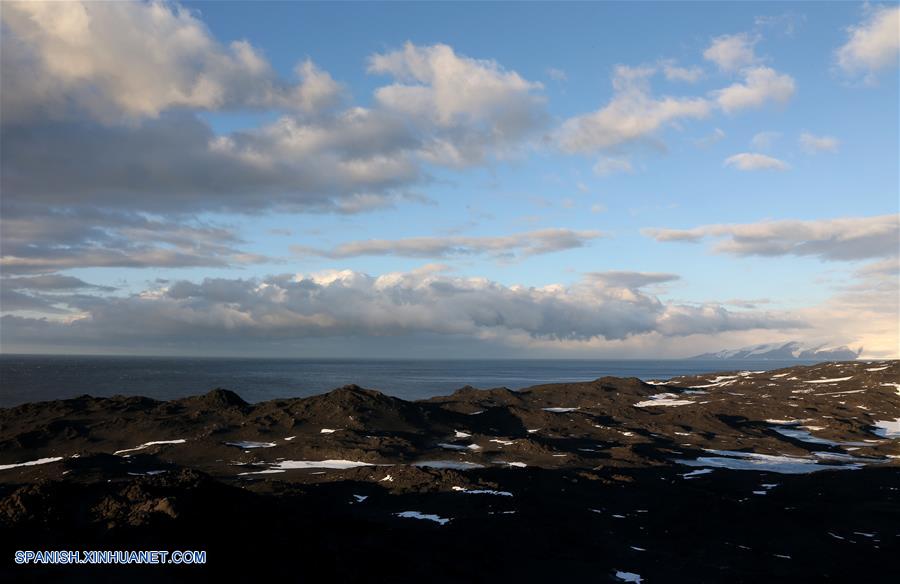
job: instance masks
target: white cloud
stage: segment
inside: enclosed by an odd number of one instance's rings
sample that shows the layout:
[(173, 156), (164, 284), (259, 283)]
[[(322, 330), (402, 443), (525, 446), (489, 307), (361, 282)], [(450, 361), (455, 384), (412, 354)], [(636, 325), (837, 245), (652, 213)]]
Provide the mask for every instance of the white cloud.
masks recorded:
[(790, 100), (795, 91), (795, 82), (791, 76), (780, 73), (768, 67), (760, 66), (742, 70), (744, 80), (719, 90), (714, 91), (713, 95), (718, 105), (727, 113), (731, 113), (744, 109), (760, 107), (769, 101), (783, 104)]
[(900, 218), (896, 215), (813, 220), (784, 220), (742, 224), (716, 224), (687, 229), (663, 229), (653, 228), (643, 229), (642, 233), (659, 241), (699, 242), (706, 238), (719, 239), (713, 250), (717, 252), (741, 256), (813, 256), (823, 260), (842, 261), (895, 257), (900, 249)]
[(593, 172), (600, 176), (606, 176), (617, 173), (633, 173), (633, 167), (628, 159), (620, 157), (600, 157), (593, 167)]
[(840, 144), (839, 140), (832, 136), (819, 136), (806, 132), (802, 132), (799, 138), (799, 142), (804, 151), (808, 153), (829, 152), (837, 152)]
[(658, 70), (654, 67), (628, 67), (620, 65), (616, 67), (613, 77), (614, 96), (606, 106), (594, 112), (570, 118), (563, 123), (558, 136), (561, 148), (568, 153), (589, 153), (636, 141), (651, 135), (666, 126), (674, 124), (682, 119), (694, 119), (707, 117), (711, 110), (710, 102), (703, 98), (655, 97), (650, 93), (649, 78)]
[(356, 344), (369, 340), (384, 344), (388, 338), (403, 338), (408, 345), (420, 343), (422, 335), (510, 344), (529, 338), (539, 342), (589, 341), (593, 339), (620, 339), (652, 333), (668, 336), (801, 325), (796, 319), (751, 312), (731, 313), (719, 307), (664, 304), (657, 298), (640, 290), (641, 286), (673, 280), (670, 274), (611, 273), (595, 275), (570, 286), (550, 285), (542, 287), (508, 286), (483, 278), (447, 277), (434, 268), (373, 276), (348, 270), (247, 280), (207, 279), (200, 283), (181, 281), (129, 297), (68, 297), (65, 302), (84, 317), (63, 322), (5, 316), (2, 320), (5, 344), (78, 344), (81, 348), (98, 343), (151, 347), (220, 346), (220, 342), (239, 346), (288, 342), (295, 339), (353, 336)]
[(442, 258), (483, 254), (506, 259), (539, 255), (583, 247), (593, 240), (605, 236), (600, 231), (576, 231), (568, 229), (542, 229), (505, 236), (468, 236), (416, 237), (393, 240), (366, 240), (343, 243), (332, 249), (324, 250), (298, 246), (293, 247), (294, 253), (334, 258), (341, 258), (376, 255), (383, 256), (388, 255), (410, 257)]
[(669, 81), (674, 81), (690, 83), (694, 83), (698, 81), (703, 77), (704, 73), (702, 68), (696, 66), (688, 67), (681, 67), (676, 65), (671, 61), (663, 61), (661, 65), (665, 78)]
[(773, 145), (782, 135), (780, 132), (770, 131), (758, 132), (753, 136), (750, 142), (751, 147), (756, 150), (760, 150), (764, 151), (770, 149)]
[(279, 78), (263, 55), (246, 41), (235, 41), (226, 47), (216, 41), (189, 9), (161, 2), (68, 2), (62, 3), (18, 2), (3, 4), (3, 105), (5, 121), (51, 117), (81, 117), (84, 113), (106, 122), (158, 116), (165, 110), (176, 108), (215, 110), (230, 108), (281, 108), (315, 114), (319, 108), (332, 105), (342, 88), (308, 61), (297, 68), (301, 79), (296, 85)]
[(396, 83), (376, 89), (375, 98), (380, 107), (445, 135), (432, 148), (433, 159), (444, 164), (463, 165), (482, 160), (486, 145), (498, 149), (517, 144), (545, 122), (544, 97), (535, 93), (544, 87), (539, 83), (528, 81), (515, 72), (506, 70), (494, 61), (474, 59), (456, 54), (451, 47), (441, 44), (422, 47), (407, 42), (402, 50), (370, 56), (368, 69), (370, 73), (391, 75)]
[(723, 71), (732, 72), (755, 63), (757, 59), (754, 52), (754, 48), (759, 39), (744, 33), (732, 35), (725, 35), (714, 38), (710, 45), (703, 53), (704, 58), (714, 63)]
[(777, 170), (782, 171), (787, 170), (791, 167), (786, 163), (778, 159), (759, 153), (740, 153), (729, 157), (725, 160), (724, 165), (733, 167), (743, 171), (770, 170)]
[(882, 69), (896, 67), (900, 50), (900, 6), (880, 6), (876, 8), (868, 8), (868, 16), (862, 23), (848, 28), (849, 40), (837, 50), (835, 55), (838, 66), (848, 74), (866, 73), (870, 76)]

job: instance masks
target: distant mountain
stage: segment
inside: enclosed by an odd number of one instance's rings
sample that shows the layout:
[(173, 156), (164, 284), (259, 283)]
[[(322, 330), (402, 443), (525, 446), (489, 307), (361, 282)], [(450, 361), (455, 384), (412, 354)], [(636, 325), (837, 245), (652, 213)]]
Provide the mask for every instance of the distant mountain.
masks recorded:
[(762, 344), (738, 349), (726, 350), (698, 355), (690, 359), (737, 359), (770, 360), (853, 360), (861, 353), (862, 349), (853, 350), (846, 346), (831, 347), (825, 344), (817, 346), (804, 345), (796, 341)]

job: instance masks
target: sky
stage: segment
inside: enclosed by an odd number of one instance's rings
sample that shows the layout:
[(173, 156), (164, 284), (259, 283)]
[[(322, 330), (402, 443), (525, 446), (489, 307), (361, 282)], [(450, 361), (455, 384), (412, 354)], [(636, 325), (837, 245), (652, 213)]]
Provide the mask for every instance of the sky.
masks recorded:
[(1, 352), (304, 357), (433, 357), (678, 358), (721, 349), (794, 340), (813, 346), (847, 346), (872, 359), (900, 356), (900, 128), (898, 81), (900, 9), (896, 3), (649, 3), (524, 3), (74, 2), (0, 4), (0, 348)]

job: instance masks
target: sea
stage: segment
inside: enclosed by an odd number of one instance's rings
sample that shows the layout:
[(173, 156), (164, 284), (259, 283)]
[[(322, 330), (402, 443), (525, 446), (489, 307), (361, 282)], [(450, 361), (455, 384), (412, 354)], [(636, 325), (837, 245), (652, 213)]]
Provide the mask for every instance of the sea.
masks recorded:
[(200, 394), (216, 388), (232, 389), (249, 403), (279, 398), (307, 397), (349, 384), (354, 384), (408, 400), (422, 399), (448, 394), (466, 385), (482, 388), (504, 387), (518, 389), (545, 383), (592, 380), (603, 376), (636, 377), (645, 380), (664, 380), (672, 377), (721, 371), (766, 370), (814, 363), (810, 361), (744, 360), (542, 360), (538, 359), (430, 360), (302, 359), (86, 356), (0, 355), (0, 407), (9, 407), (25, 403), (70, 398), (86, 394), (94, 396), (138, 395), (165, 400)]

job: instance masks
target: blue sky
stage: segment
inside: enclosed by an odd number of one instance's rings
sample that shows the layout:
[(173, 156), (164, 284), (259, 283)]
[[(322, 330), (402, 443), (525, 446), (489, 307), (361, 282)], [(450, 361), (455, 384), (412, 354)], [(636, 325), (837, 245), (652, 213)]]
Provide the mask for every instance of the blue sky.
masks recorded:
[[(467, 338), (497, 354), (631, 356), (684, 356), (715, 348), (796, 338), (812, 344), (848, 344), (876, 357), (897, 355), (898, 90), (896, 4), (818, 3), (204, 3), (88, 5), (52, 17), (38, 9), (4, 10), (4, 68), (4, 94), (4, 221), (9, 237), (3, 241), (6, 329), (3, 351), (177, 351), (186, 321), (201, 320), (214, 341), (191, 340), (192, 352), (310, 354), (313, 339), (354, 338), (355, 355), (400, 356), (427, 337), (439, 353)], [(258, 297), (285, 273), (338, 296), (338, 285), (362, 295), (359, 312)], [(451, 331), (404, 312), (442, 301), (422, 287), (452, 284), (466, 295), (446, 318), (462, 323)], [(241, 289), (238, 300), (224, 300), (208, 290), (184, 297), (173, 296), (174, 283), (213, 279)], [(128, 334), (128, 313), (172, 323), (141, 344)], [(83, 218), (82, 232), (60, 237), (54, 212)], [(47, 276), (72, 276), (95, 288), (49, 286)], [(387, 293), (376, 278), (406, 273), (405, 283)], [(90, 140), (94, 149), (56, 154), (58, 144)], [(41, 177), (70, 154), (74, 160), (55, 182)], [(17, 79), (19, 62), (40, 63), (36, 77)], [(360, 139), (345, 122), (352, 115), (367, 115)], [(582, 331), (566, 319), (583, 322), (602, 312), (601, 322)], [(360, 168), (358, 181), (328, 170)], [(346, 273), (370, 277), (363, 293)], [(313, 72), (298, 80), (294, 67), (306, 61)], [(485, 298), (485, 286), (501, 289), (503, 300)], [(88, 47), (76, 37), (79, 26), (91, 31)], [(367, 248), (367, 253), (343, 253), (341, 245)], [(347, 270), (340, 285), (325, 272)], [(135, 230), (135, 221), (154, 221), (155, 228)], [(520, 298), (519, 286), (538, 291)]]

